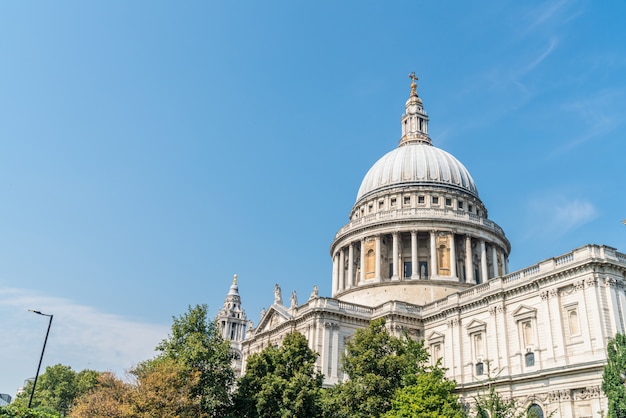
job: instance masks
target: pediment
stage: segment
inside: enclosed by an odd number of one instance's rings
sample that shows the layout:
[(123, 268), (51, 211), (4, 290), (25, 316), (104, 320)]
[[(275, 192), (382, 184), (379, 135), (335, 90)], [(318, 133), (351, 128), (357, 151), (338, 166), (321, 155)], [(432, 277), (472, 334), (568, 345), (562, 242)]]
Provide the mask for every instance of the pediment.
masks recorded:
[(519, 321), (525, 319), (536, 318), (537, 312), (537, 310), (528, 306), (524, 305), (520, 305), (512, 314), (515, 319)]
[(482, 321), (475, 319), (474, 319), (468, 323), (466, 327), (466, 328), (469, 333), (473, 333), (483, 331), (487, 330), (486, 329), (486, 323)]
[(283, 309), (279, 309), (277, 305), (272, 305), (263, 317), (260, 322), (258, 327), (256, 328), (256, 332), (268, 331), (285, 322), (291, 319), (293, 317), (287, 311)]
[(428, 342), (431, 343), (443, 342), (444, 338), (445, 338), (444, 334), (441, 333), (436, 331), (433, 331), (427, 338)]

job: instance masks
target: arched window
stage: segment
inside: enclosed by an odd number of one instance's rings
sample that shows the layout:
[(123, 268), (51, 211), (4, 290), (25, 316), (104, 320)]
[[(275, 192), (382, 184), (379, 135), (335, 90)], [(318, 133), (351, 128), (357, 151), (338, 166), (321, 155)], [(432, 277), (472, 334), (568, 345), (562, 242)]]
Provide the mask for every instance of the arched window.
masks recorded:
[(474, 339), (474, 351), (475, 357), (482, 357), (484, 354), (484, 346), (482, 333), (477, 333), (473, 335)]
[(527, 411), (527, 417), (530, 418), (544, 418), (544, 414), (542, 409), (539, 405), (535, 404), (531, 404)]
[(533, 339), (532, 324), (530, 320), (522, 322), (522, 326), (524, 343), (524, 347), (529, 347), (527, 346), (533, 345)]

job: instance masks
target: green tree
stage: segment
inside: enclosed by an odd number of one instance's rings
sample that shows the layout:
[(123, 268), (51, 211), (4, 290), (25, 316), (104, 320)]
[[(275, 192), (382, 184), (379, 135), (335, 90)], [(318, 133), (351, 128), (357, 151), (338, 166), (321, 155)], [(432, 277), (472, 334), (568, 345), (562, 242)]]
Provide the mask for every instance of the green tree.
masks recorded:
[(60, 418), (61, 415), (54, 413), (49, 413), (33, 409), (30, 409), (25, 406), (11, 404), (7, 406), (0, 406), (0, 418)]
[(208, 309), (207, 305), (197, 305), (189, 308), (185, 314), (178, 318), (174, 317), (170, 335), (157, 346), (157, 350), (161, 352), (160, 357), (169, 358), (175, 361), (178, 365), (184, 378), (191, 379), (197, 379), (197, 383), (190, 388), (190, 396), (199, 399), (199, 412), (198, 417), (222, 417), (226, 415), (231, 404), (230, 389), (234, 381), (234, 373), (231, 366), (230, 343), (223, 339), (215, 322), (208, 320), (207, 313)]
[(397, 390), (392, 401), (391, 410), (384, 414), (384, 418), (462, 418), (466, 416), (459, 398), (455, 393), (456, 383), (445, 378), (444, 370), (437, 366), (428, 369), (416, 375), (415, 383)]
[(368, 328), (357, 331), (352, 341), (347, 343), (346, 354), (342, 356), (343, 369), (348, 375), (350, 379), (325, 391), (323, 401), (324, 416), (344, 418), (379, 417), (391, 408), (391, 401), (397, 389), (416, 383), (418, 375), (424, 371), (424, 365), (429, 357), (421, 342), (417, 342), (407, 337), (398, 338), (388, 332), (383, 319), (371, 321)]
[(602, 389), (608, 399), (608, 418), (626, 418), (626, 391), (625, 387), (626, 373), (626, 335), (622, 334), (616, 334), (614, 338), (609, 341), (607, 345), (607, 349), (608, 359), (603, 371), (603, 376)]
[(508, 418), (538, 418), (537, 411), (526, 410), (519, 402), (512, 398), (507, 398), (503, 397), (496, 387), (496, 381), (499, 374), (493, 372), (488, 361), (486, 362), (487, 368), (487, 378), (483, 383), (483, 389), (474, 399), (474, 407), (477, 417), (481, 417), (485, 416), (489, 417)]
[(238, 382), (238, 388), (235, 394), (235, 412), (233, 416), (244, 418), (312, 418), (318, 416), (320, 411), (319, 402), (320, 392), (323, 381), (323, 376), (315, 370), (315, 362), (318, 355), (309, 348), (306, 338), (302, 334), (295, 332), (285, 336), (281, 346), (277, 348), (271, 346), (249, 357), (245, 374)]
[[(48, 366), (45, 371), (38, 379), (36, 388), (31, 405), (33, 409), (44, 411), (50, 413), (58, 413), (63, 416), (67, 414), (73, 403), (76, 398), (90, 389), (95, 385), (98, 372), (91, 370), (84, 370), (77, 373), (69, 366), (58, 364), (53, 366)], [(14, 403), (19, 406), (27, 406), (32, 392), (33, 382), (28, 382), (23, 392), (16, 397)]]

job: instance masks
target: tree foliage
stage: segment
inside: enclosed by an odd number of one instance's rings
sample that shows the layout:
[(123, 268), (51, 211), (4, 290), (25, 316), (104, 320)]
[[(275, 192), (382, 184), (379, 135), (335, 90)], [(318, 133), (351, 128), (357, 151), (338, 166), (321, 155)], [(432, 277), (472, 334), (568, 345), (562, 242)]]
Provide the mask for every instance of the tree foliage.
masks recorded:
[(622, 334), (616, 334), (614, 338), (609, 341), (607, 347), (607, 352), (608, 356), (607, 363), (604, 368), (603, 375), (602, 389), (608, 399), (608, 417), (613, 418), (626, 418), (626, 390), (625, 386), (626, 374), (626, 335)]
[(437, 366), (427, 369), (416, 375), (415, 383), (404, 387), (397, 390), (393, 399), (391, 409), (385, 414), (383, 418), (461, 418), (465, 417), (463, 406), (455, 393), (456, 383), (445, 378), (443, 369)]
[(506, 398), (496, 389), (496, 380), (499, 373), (494, 373), (490, 366), (490, 362), (487, 362), (487, 379), (483, 383), (483, 387), (487, 390), (482, 390), (474, 399), (474, 407), (477, 417), (487, 416), (487, 417), (510, 418), (537, 418), (537, 412), (526, 410), (519, 402), (512, 398)]
[[(96, 380), (99, 373), (92, 370), (83, 370), (77, 373), (69, 366), (59, 364), (47, 367), (43, 374), (39, 376), (31, 405), (33, 409), (51, 413), (57, 413), (63, 416), (66, 415), (72, 406), (76, 398), (87, 392), (96, 384)], [(14, 404), (18, 406), (26, 407), (29, 402), (33, 386), (33, 382), (29, 381), (25, 387), (23, 392), (17, 395)]]
[(160, 357), (172, 359), (180, 369), (183, 379), (194, 383), (187, 386), (190, 398), (198, 399), (199, 405), (199, 411), (197, 417), (221, 417), (226, 415), (231, 404), (230, 389), (234, 381), (234, 373), (231, 366), (230, 343), (223, 339), (215, 322), (208, 320), (207, 313), (208, 309), (207, 305), (198, 305), (191, 307), (182, 317), (174, 318), (170, 335), (157, 346), (157, 350), (161, 352)]
[(97, 378), (97, 384), (92, 390), (79, 397), (70, 412), (70, 417), (77, 418), (128, 418), (133, 417), (130, 401), (131, 386), (115, 376), (114, 374), (107, 372), (100, 374)]
[(60, 418), (61, 415), (54, 413), (49, 413), (19, 405), (12, 404), (5, 406), (0, 406), (0, 418)]
[(279, 348), (269, 347), (249, 357), (245, 374), (238, 382), (238, 388), (235, 394), (235, 412), (233, 416), (244, 418), (279, 418), (315, 417), (319, 415), (319, 399), (323, 376), (315, 370), (316, 353), (309, 348), (306, 338), (300, 333), (295, 332), (285, 336), (282, 344)]
[(347, 343), (346, 354), (342, 357), (343, 369), (348, 375), (350, 379), (327, 390), (323, 400), (324, 416), (329, 417), (361, 418), (380, 417), (391, 408), (391, 401), (397, 389), (417, 383), (418, 375), (424, 371), (424, 365), (429, 357), (421, 342), (417, 342), (407, 337), (399, 338), (392, 335), (387, 329), (383, 319), (371, 321), (368, 328), (357, 331), (352, 341)]
[(230, 344), (222, 339), (214, 322), (207, 320), (207, 305), (192, 306), (182, 317), (174, 318), (170, 335), (157, 346), (159, 353), (155, 358), (138, 364), (130, 373), (130, 381), (124, 382), (112, 374), (106, 373), (100, 376), (94, 388), (81, 397), (71, 411), (72, 417), (91, 418), (101, 417), (122, 418), (186, 418), (223, 417), (227, 415), (231, 403), (230, 392), (234, 379), (234, 375), (231, 367)]
[(170, 358), (165, 357), (147, 361), (141, 364), (131, 372), (138, 379), (130, 394), (130, 402), (134, 417), (143, 418), (162, 417), (193, 418), (204, 416), (202, 411), (201, 398), (192, 395), (199, 384), (201, 372), (197, 370), (188, 371), (183, 369), (180, 364)]
[(168, 358), (156, 358), (142, 363), (130, 372), (135, 377), (135, 381), (127, 383), (119, 379), (110, 373), (105, 373), (100, 376), (96, 388), (78, 400), (71, 412), (71, 417), (90, 418), (106, 417), (115, 418), (192, 418), (203, 416), (200, 407), (200, 398), (190, 397), (190, 392), (197, 383), (199, 378), (199, 373), (190, 374), (184, 373), (176, 362)]

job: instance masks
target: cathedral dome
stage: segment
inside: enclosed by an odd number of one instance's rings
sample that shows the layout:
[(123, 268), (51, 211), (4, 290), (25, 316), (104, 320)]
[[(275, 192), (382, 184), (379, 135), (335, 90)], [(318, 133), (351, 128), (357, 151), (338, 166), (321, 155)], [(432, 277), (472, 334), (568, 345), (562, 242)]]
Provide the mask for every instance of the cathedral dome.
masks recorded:
[(477, 198), (478, 194), (475, 183), (467, 169), (452, 155), (425, 142), (416, 142), (403, 144), (385, 155), (372, 166), (363, 179), (357, 195), (357, 202), (363, 198), (377, 192), (396, 187), (420, 185), (436, 186), (440, 185), (466, 192)]
[(510, 246), (502, 228), (488, 218), (487, 210), (479, 196), (475, 182), (463, 164), (449, 153), (434, 146), (428, 132), (428, 116), (417, 93), (417, 77), (412, 72), (411, 92), (401, 119), (402, 133), (397, 147), (380, 158), (365, 175), (358, 191), (356, 201), (349, 215), (349, 223), (340, 228), (331, 245), (330, 252), (333, 259), (333, 297), (346, 302), (375, 306), (394, 300), (423, 305), (450, 294), (505, 274)]

